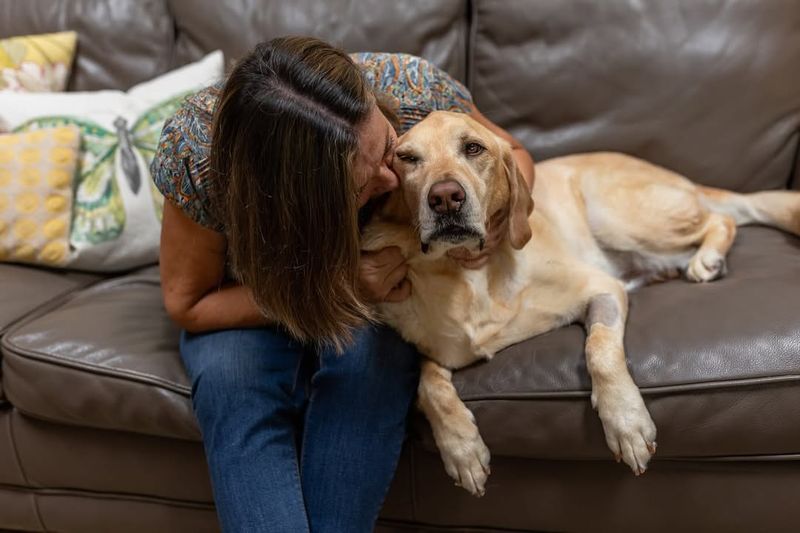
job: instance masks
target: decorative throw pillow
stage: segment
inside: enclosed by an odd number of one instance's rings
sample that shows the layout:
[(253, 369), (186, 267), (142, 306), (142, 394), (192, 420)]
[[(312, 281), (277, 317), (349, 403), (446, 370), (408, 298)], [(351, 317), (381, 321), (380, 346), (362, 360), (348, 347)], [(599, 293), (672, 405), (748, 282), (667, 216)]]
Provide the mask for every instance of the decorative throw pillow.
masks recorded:
[(65, 125), (74, 125), (81, 130), (82, 142), (79, 173), (76, 180), (69, 240), (71, 253), (66, 265), (71, 268), (104, 272), (118, 271), (157, 262), (163, 197), (153, 184), (149, 170), (165, 120), (175, 113), (187, 96), (218, 80), (223, 74), (223, 54), (217, 50), (201, 60), (134, 87), (127, 92), (105, 91), (78, 93), (38, 94), (0, 93), (0, 113), (14, 132), (25, 132)]
[(0, 40), (0, 91), (29, 92), (51, 92), (64, 91), (66, 86), (75, 52), (78, 33), (71, 31), (56, 33), (15, 37)]
[(69, 258), (69, 233), (73, 179), (76, 173), (80, 142), (80, 132), (74, 125), (48, 129), (43, 129), (26, 133), (0, 135), (0, 261), (26, 262), (54, 266), (64, 266)]

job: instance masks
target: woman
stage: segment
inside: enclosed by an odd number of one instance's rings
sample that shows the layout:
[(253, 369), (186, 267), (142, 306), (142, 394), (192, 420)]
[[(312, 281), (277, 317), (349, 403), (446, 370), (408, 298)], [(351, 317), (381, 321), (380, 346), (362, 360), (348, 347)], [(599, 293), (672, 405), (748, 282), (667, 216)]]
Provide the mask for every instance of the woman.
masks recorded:
[[(236, 66), (224, 86), (213, 86), (190, 98), (165, 127), (152, 169), (155, 183), (165, 196), (161, 249), (161, 274), (166, 310), (182, 328), (181, 355), (192, 382), (192, 401), (202, 432), (219, 517), (224, 531), (371, 531), (392, 478), (404, 436), (406, 416), (418, 381), (418, 354), (390, 330), (372, 323), (369, 302), (401, 301), (411, 293), (404, 261), (397, 248), (359, 253), (359, 212), (372, 200), (399, 186), (392, 164), (396, 136), (386, 102), (397, 107), (402, 130), (435, 108), (468, 111), (503, 137), (512, 138), (476, 112), (465, 88), (419, 57), (387, 54), (362, 54), (351, 57), (319, 40), (294, 36), (261, 44)], [(486, 250), (490, 252), (503, 232), (505, 215), (497, 214)], [(526, 176), (533, 177), (531, 157), (515, 142), (517, 160)], [(469, 267), (479, 267), (486, 258), (461, 251), (454, 258)]]

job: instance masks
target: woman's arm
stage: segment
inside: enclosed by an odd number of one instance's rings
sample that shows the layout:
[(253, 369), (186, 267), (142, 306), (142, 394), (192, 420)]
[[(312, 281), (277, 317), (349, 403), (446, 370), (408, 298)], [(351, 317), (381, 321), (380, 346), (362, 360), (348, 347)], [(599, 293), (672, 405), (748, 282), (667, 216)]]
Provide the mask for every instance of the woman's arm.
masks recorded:
[(169, 201), (165, 201), (162, 225), (160, 255), (160, 272), (164, 303), (169, 316), (180, 326), (190, 332), (198, 332), (222, 329), (256, 327), (270, 324), (254, 303), (249, 289), (239, 284), (231, 283), (223, 284), (225, 264), (226, 241), (224, 236), (195, 222)]
[[(195, 222), (169, 201), (165, 201), (161, 235), (160, 270), (164, 304), (169, 316), (184, 329), (193, 333), (221, 329), (259, 327), (274, 323), (264, 316), (255, 304), (249, 288), (237, 283), (223, 284), (226, 247), (224, 236)], [(365, 297), (371, 302), (404, 300), (410, 293), (410, 283), (405, 278), (407, 268), (398, 249), (390, 248), (374, 253), (365, 253), (362, 257), (359, 274), (360, 284)]]

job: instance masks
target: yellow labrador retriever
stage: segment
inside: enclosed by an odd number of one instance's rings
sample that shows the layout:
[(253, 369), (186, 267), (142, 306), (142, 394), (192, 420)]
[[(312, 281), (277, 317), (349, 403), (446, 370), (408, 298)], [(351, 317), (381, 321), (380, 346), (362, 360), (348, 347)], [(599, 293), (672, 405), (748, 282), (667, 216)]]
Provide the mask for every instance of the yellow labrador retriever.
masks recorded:
[[(403, 303), (385, 303), (378, 309), (384, 319), (429, 358), (423, 363), (418, 402), (429, 420), (448, 475), (472, 494), (483, 495), (491, 457), (466, 406), (461, 402), (451, 381), (451, 371), (490, 357), (507, 346), (576, 321), (586, 325), (585, 356), (592, 383), (591, 402), (600, 415), (609, 449), (638, 475), (644, 472), (656, 447), (656, 428), (627, 369), (623, 341), (628, 306), (626, 291), (646, 283), (683, 274), (690, 280), (705, 283), (725, 274), (725, 257), (735, 237), (737, 224), (764, 223), (800, 235), (800, 193), (783, 191), (739, 194), (697, 186), (684, 177), (641, 160), (618, 153), (596, 153), (567, 156), (537, 164), (533, 194), (517, 173), (508, 144), (465, 114), (436, 111), (399, 139), (395, 163), (402, 184), (364, 231), (364, 249), (398, 245), (408, 260), (413, 295)], [(462, 269), (445, 252), (455, 246), (482, 247), (489, 215), (506, 206), (509, 213), (508, 238), (494, 251), (488, 263), (479, 270)]]

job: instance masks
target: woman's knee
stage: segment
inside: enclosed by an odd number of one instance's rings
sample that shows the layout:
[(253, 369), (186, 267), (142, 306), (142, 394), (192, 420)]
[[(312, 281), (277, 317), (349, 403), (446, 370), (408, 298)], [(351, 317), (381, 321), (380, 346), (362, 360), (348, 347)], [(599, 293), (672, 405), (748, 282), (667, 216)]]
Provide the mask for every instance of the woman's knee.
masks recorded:
[(305, 353), (296, 343), (282, 333), (264, 328), (254, 329), (237, 329), (195, 334), (183, 332), (181, 338), (181, 357), (192, 384), (192, 396), (197, 410), (198, 403), (221, 407), (231, 402), (241, 402), (248, 393), (256, 391), (273, 396), (285, 390), (293, 389), (298, 367)]

